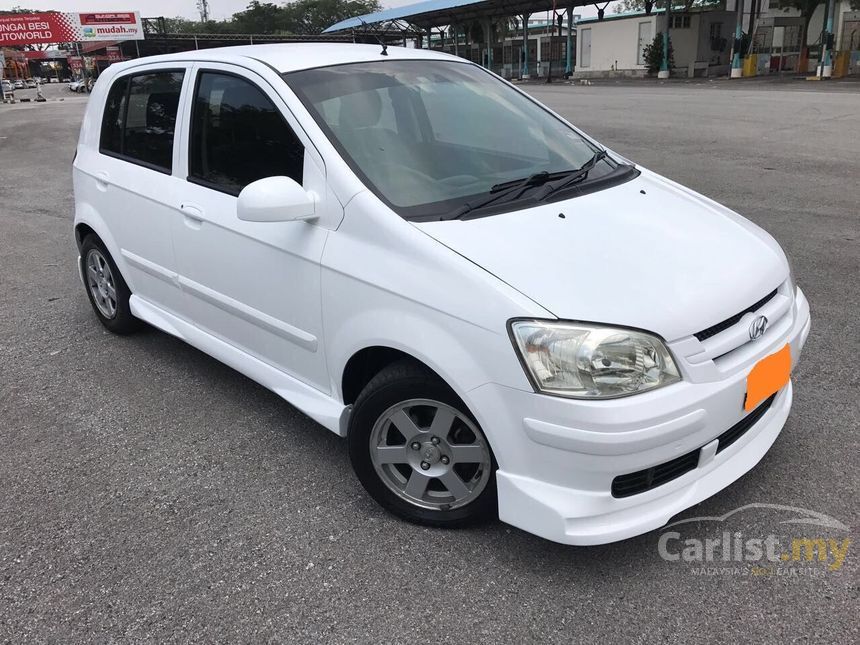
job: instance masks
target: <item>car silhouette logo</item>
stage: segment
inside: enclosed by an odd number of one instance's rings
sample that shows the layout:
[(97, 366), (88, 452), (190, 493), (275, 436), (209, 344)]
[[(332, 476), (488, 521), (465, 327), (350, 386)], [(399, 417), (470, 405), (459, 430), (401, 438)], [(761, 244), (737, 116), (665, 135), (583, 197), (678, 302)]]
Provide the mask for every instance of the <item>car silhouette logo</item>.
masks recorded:
[(749, 336), (751, 340), (755, 340), (761, 337), (767, 329), (768, 321), (767, 317), (760, 315), (755, 318), (750, 325), (749, 330)]

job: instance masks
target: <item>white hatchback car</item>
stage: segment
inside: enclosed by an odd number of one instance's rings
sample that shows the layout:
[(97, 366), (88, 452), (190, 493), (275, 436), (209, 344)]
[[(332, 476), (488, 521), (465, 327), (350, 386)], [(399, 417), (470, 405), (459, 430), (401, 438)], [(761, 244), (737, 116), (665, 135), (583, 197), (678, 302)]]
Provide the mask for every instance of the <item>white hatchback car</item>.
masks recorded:
[(101, 75), (89, 102), (74, 162), (75, 230), (82, 279), (98, 319), (112, 332), (128, 333), (142, 320), (184, 340), (274, 391), (328, 429), (346, 438), (358, 480), (379, 503), (405, 519), (448, 527), (489, 515), (559, 543), (596, 545), (658, 528), (680, 511), (720, 490), (754, 466), (773, 444), (788, 416), (793, 394), (789, 376), (810, 330), (809, 307), (778, 244), (766, 232), (725, 207), (636, 165), (602, 146), (515, 87), (464, 59), (426, 51), (365, 45), (297, 44), (202, 50), (114, 64)]

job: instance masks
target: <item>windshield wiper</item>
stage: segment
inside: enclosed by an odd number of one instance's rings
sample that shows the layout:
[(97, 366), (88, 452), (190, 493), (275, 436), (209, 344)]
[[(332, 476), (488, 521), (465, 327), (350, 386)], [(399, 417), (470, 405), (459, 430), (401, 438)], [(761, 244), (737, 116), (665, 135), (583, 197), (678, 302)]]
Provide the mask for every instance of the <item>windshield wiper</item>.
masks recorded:
[(479, 201), (469, 202), (452, 212), (444, 215), (439, 219), (446, 220), (458, 219), (470, 212), (504, 200), (509, 201), (515, 200), (531, 187), (542, 185), (549, 179), (550, 175), (547, 171), (540, 171), (520, 180), (498, 184), (491, 187), (489, 195)]
[(602, 160), (607, 156), (606, 150), (599, 150), (584, 164), (579, 168), (556, 182), (545, 184), (543, 191), (535, 197), (539, 201), (544, 199), (554, 192), (568, 187), (584, 180), (592, 169)]

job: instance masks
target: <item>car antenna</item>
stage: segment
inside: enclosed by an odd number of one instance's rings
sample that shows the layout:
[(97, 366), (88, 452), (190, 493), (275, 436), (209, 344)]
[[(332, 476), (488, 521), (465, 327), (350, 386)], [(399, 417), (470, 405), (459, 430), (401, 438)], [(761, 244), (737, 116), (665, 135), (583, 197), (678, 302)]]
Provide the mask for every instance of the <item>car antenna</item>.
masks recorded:
[[(384, 37), (387, 33), (388, 29), (387, 29), (380, 35), (378, 32), (373, 34), (377, 41), (382, 47), (381, 56), (388, 56), (387, 49), (388, 45), (384, 42)], [(363, 19), (359, 18), (361, 24), (364, 28), (365, 33), (370, 33), (370, 26)]]

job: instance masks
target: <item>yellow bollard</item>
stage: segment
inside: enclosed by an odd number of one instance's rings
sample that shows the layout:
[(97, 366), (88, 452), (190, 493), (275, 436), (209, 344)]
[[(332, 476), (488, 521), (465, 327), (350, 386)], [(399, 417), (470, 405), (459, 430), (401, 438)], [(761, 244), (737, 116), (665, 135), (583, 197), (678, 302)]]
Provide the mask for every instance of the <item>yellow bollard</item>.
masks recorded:
[(743, 60), (742, 73), (743, 77), (752, 77), (757, 75), (757, 54), (750, 54)]
[(850, 51), (843, 51), (841, 52), (836, 52), (833, 59), (832, 78), (840, 78), (847, 75), (850, 61)]

